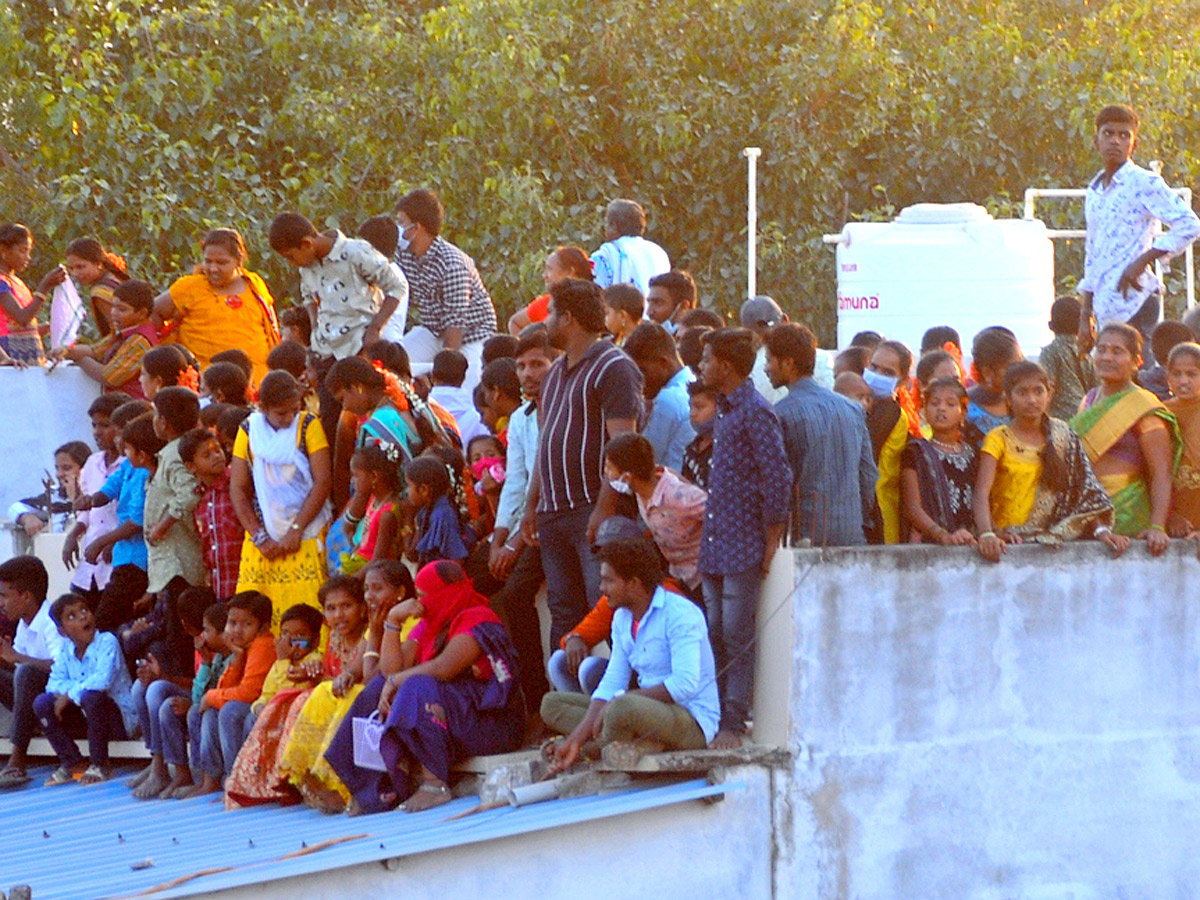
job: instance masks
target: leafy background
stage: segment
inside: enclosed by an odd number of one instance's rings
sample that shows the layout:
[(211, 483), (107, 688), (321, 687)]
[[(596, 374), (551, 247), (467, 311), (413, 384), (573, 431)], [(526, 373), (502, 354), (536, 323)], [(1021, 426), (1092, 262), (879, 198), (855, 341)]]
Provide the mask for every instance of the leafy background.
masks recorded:
[[(649, 234), (696, 276), (704, 303), (727, 312), (737, 306), (745, 285), (745, 145), (761, 146), (759, 285), (831, 343), (835, 321), (833, 255), (819, 238), (848, 220), (887, 218), (909, 203), (975, 201), (999, 216), (1016, 216), (1025, 186), (1080, 186), (1095, 168), (1091, 119), (1105, 102), (1131, 102), (1144, 117), (1139, 160), (1160, 159), (1171, 184), (1192, 184), (1200, 170), (1200, 3), (1065, 0), (923, 0), (899, 4), (838, 0), (605, 0), (456, 0), (444, 3), (371, 0), (201, 0), (148, 2), (45, 0), (0, 5), (0, 67), (11, 75), (0, 101), (0, 220), (21, 220), (35, 230), (35, 277), (59, 260), (67, 241), (92, 233), (127, 258), (134, 273), (163, 285), (194, 264), (202, 231), (217, 224), (239, 227), (281, 304), (295, 293), (296, 277), (266, 246), (265, 229), (275, 212), (296, 208), (321, 223), (351, 231), (414, 186), (434, 186), (447, 205), (447, 236), (475, 257), (504, 315), (541, 291), (540, 262), (556, 243), (600, 244), (602, 207), (613, 196), (636, 197), (649, 211)], [(1060, 289), (1071, 289), (1081, 266), (1079, 245), (1059, 244)], [(1078, 205), (1045, 206), (1052, 227), (1081, 222)], [(1170, 278), (1168, 303), (1178, 312), (1183, 279)]]

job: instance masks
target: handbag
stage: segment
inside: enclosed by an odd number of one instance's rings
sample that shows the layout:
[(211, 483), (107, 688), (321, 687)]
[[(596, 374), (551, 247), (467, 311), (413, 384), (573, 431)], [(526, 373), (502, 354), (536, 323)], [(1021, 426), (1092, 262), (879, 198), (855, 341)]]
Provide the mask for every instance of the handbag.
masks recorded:
[(353, 717), (352, 722), (353, 756), (355, 765), (360, 768), (383, 772), (387, 772), (387, 767), (382, 758), (379, 748), (380, 739), (385, 729), (385, 723), (380, 720), (379, 710), (375, 710), (367, 717)]

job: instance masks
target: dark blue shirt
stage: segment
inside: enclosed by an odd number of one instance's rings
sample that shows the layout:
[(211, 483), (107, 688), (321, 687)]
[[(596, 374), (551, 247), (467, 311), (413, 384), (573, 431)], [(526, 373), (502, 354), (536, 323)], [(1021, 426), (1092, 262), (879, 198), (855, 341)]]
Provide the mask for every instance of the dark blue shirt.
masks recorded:
[(766, 528), (787, 522), (792, 490), (792, 473), (784, 448), (782, 431), (773, 409), (748, 379), (731, 393), (718, 398), (708, 485), (709, 496), (701, 539), (699, 570), (702, 575), (733, 575), (760, 567), (766, 551)]

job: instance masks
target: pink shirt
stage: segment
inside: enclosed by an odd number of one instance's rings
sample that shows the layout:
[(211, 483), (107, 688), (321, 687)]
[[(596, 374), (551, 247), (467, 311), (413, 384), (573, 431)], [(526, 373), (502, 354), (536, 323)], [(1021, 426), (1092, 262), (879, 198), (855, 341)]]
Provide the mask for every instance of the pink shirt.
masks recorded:
[(659, 480), (648, 503), (638, 496), (638, 506), (655, 542), (666, 560), (672, 576), (692, 588), (700, 582), (697, 570), (701, 536), (708, 494), (703, 489), (684, 481), (670, 469), (658, 467)]
[[(111, 578), (112, 565), (101, 557), (95, 565), (88, 563), (82, 553), (90, 543), (115, 529), (118, 523), (116, 502), (112, 502), (102, 506), (77, 513), (77, 521), (86, 525), (86, 530), (80, 539), (80, 558), (71, 579), (72, 584), (87, 589), (91, 589), (93, 578), (97, 589), (103, 589)], [(85, 494), (95, 494), (101, 490), (109, 477), (124, 459), (119, 454), (111, 466), (106, 463), (104, 451), (97, 451), (89, 456), (81, 470), (79, 478), (80, 493)]]

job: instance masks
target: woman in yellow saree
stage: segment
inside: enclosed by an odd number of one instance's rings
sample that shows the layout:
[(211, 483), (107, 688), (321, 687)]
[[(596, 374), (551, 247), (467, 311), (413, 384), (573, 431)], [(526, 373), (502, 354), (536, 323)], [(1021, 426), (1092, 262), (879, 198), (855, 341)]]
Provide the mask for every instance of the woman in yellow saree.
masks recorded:
[(1100, 331), (1094, 350), (1095, 369), (1100, 385), (1085, 396), (1078, 413), (1071, 421), (1102, 486), (1111, 498), (1116, 512), (1114, 532), (1144, 540), (1153, 556), (1163, 553), (1169, 544), (1166, 528), (1170, 506), (1173, 474), (1179, 462), (1182, 444), (1176, 417), (1152, 394), (1132, 382), (1141, 361), (1142, 339), (1138, 330), (1123, 324), (1109, 324)]

